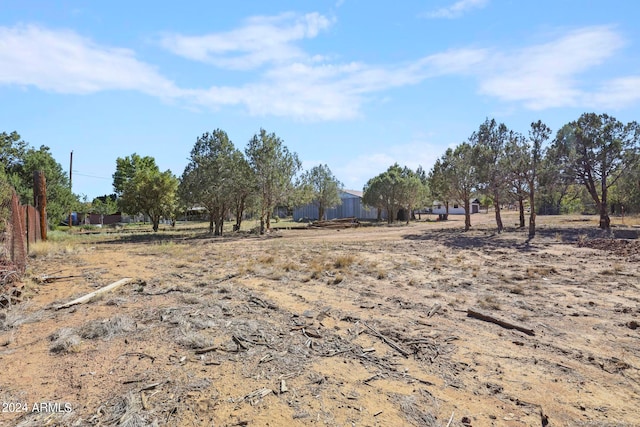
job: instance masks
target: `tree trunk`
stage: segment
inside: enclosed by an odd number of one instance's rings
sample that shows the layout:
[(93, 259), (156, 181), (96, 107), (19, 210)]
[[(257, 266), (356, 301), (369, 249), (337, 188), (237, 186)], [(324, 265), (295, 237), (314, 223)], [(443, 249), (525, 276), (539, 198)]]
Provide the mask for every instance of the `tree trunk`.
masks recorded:
[(152, 219), (153, 229), (154, 232), (157, 232), (159, 228), (159, 223), (160, 217), (159, 215), (155, 215), (150, 219)]
[(382, 219), (382, 210), (381, 208), (377, 208), (377, 220), (379, 223)]
[(600, 203), (599, 205), (599, 209), (600, 219), (599, 228), (606, 230), (610, 229), (610, 218), (608, 213), (607, 204), (605, 203)]
[(213, 233), (214, 231), (214, 213), (212, 212), (210, 212), (209, 217), (209, 233)]
[(445, 202), (445, 209), (444, 220), (448, 220), (449, 212), (449, 201)]
[(608, 189), (606, 185), (606, 178), (601, 184), (601, 191), (602, 193), (601, 202), (599, 206), (600, 216), (600, 228), (606, 230), (610, 229), (610, 219), (608, 211)]
[(465, 200), (464, 204), (465, 214), (465, 232), (469, 230), (471, 227), (471, 223), (470, 218), (471, 218), (469, 197), (466, 197)]
[(494, 206), (496, 221), (497, 229), (498, 233), (502, 232), (504, 228), (501, 217), (501, 212), (499, 198), (495, 196)]
[[(535, 238), (536, 229), (535, 220), (536, 222), (535, 199), (535, 195), (532, 189), (529, 194), (530, 209), (529, 224), (529, 231), (528, 235), (529, 239)], [(534, 188), (531, 185), (530, 188)]]
[(220, 236), (224, 235), (223, 234), (224, 218), (221, 214), (217, 220), (216, 225), (216, 231), (215, 235)]
[(267, 212), (266, 215), (266, 230), (270, 230), (270, 228), (271, 212)]
[(524, 199), (522, 196), (518, 196), (519, 202), (519, 228), (524, 228), (525, 226), (525, 220), (524, 203)]
[(320, 203), (318, 207), (319, 211), (319, 218), (317, 218), (321, 221), (324, 220), (324, 206), (321, 204)]
[(409, 206), (407, 207), (406, 216), (406, 225), (409, 225), (412, 214), (411, 206)]

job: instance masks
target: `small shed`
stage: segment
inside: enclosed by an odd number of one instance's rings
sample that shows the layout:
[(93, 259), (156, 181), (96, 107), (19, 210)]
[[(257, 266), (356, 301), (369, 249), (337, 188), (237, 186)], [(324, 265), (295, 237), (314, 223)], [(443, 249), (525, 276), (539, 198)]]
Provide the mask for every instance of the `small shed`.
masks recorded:
[[(464, 215), (465, 213), (464, 203), (457, 201), (449, 201), (449, 214), (454, 215)], [(432, 213), (438, 215), (442, 214), (446, 214), (446, 204), (443, 202), (437, 200), (433, 202)], [(476, 198), (470, 199), (470, 204), (471, 214), (479, 213), (480, 201)]]
[[(373, 220), (377, 219), (377, 209), (363, 204), (362, 200), (363, 192), (355, 190), (341, 190), (340, 193), (341, 204), (335, 207), (325, 208), (325, 220), (354, 217), (361, 220)], [(318, 220), (319, 212), (318, 206), (312, 202), (308, 204), (294, 208), (293, 217), (294, 221), (298, 221), (302, 219)]]

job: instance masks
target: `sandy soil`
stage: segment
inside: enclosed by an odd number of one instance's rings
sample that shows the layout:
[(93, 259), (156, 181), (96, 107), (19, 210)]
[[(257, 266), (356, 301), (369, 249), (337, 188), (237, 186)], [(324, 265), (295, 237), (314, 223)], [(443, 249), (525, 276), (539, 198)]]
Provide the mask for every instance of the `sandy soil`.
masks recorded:
[[(514, 229), (495, 235), (489, 214), (473, 216), (474, 230), (463, 234), (459, 217), (447, 223), (420, 222), (405, 226), (333, 230), (283, 230), (266, 237), (249, 235), (214, 238), (193, 230), (86, 238), (31, 259), (25, 302), (0, 311), (0, 426), (78, 425), (241, 426), (640, 426), (640, 243), (637, 228), (617, 226), (614, 238), (599, 234), (594, 217), (539, 218), (539, 235), (528, 243), (525, 231)], [(88, 303), (58, 310), (59, 305), (125, 277), (133, 282)], [(478, 312), (497, 322), (485, 321), (469, 314)]]

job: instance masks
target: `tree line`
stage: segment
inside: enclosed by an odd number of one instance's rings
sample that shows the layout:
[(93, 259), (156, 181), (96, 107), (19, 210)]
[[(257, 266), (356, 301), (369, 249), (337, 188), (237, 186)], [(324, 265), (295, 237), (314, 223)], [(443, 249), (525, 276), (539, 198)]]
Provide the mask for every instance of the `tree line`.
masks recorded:
[(585, 113), (576, 120), (564, 125), (551, 141), (552, 130), (541, 121), (533, 122), (526, 136), (492, 119), (486, 119), (466, 141), (448, 150), (435, 162), (428, 179), (432, 196), (444, 201), (457, 200), (465, 203), (465, 231), (471, 227), (468, 202), (473, 195), (481, 195), (493, 205), (498, 233), (504, 229), (501, 214), (501, 206), (506, 203), (517, 202), (520, 213), (520, 228), (525, 226), (525, 200), (529, 206), (529, 237), (535, 236), (536, 213), (562, 213), (563, 200), (591, 201), (600, 218), (599, 227), (607, 230), (611, 223), (610, 216), (612, 212), (640, 212), (640, 127), (635, 121), (625, 124), (606, 114)]
[(161, 172), (152, 157), (142, 157), (136, 154), (116, 160), (116, 171), (113, 176), (115, 194), (119, 207), (125, 212), (145, 214), (151, 219), (155, 232), (162, 217), (174, 217), (192, 207), (203, 207), (209, 216), (209, 231), (215, 235), (222, 235), (225, 218), (232, 214), (235, 219), (234, 229), (239, 230), (246, 211), (254, 212), (259, 218), (261, 234), (271, 228), (272, 215), (277, 206), (294, 206), (298, 204), (313, 202), (317, 205), (322, 215), (326, 207), (334, 206), (340, 201), (338, 192), (343, 186), (334, 176), (327, 165), (319, 165), (301, 174), (301, 162), (296, 152), (291, 152), (277, 135), (262, 129), (250, 139), (243, 153), (235, 147), (225, 131), (218, 129), (198, 137), (191, 151), (187, 166), (179, 178), (172, 175), (170, 171)]
[[(377, 209), (380, 220), (384, 211), (388, 223), (398, 220), (410, 221), (414, 209), (429, 206), (435, 199), (444, 203), (448, 215), (450, 202), (463, 204), (465, 209), (465, 231), (471, 227), (470, 200), (478, 196), (486, 206), (492, 204), (498, 232), (504, 229), (500, 208), (506, 204), (517, 204), (520, 212), (519, 225), (525, 228), (525, 205), (529, 210), (529, 236), (534, 237), (536, 215), (543, 213), (559, 214), (578, 206), (591, 204), (600, 218), (600, 228), (609, 229), (611, 212), (640, 212), (640, 128), (635, 121), (625, 124), (606, 114), (585, 113), (576, 120), (564, 125), (552, 140), (552, 130), (541, 121), (533, 122), (526, 136), (493, 119), (487, 119), (463, 142), (445, 151), (436, 161), (428, 173), (420, 166), (415, 170), (395, 164), (368, 181), (363, 189), (363, 203)], [(35, 149), (22, 140), (16, 132), (0, 134), (0, 182), (14, 187), (25, 204), (33, 199), (33, 170), (45, 170), (48, 187), (48, 215), (51, 225), (57, 224), (71, 209), (106, 214), (117, 210), (131, 214), (143, 214), (149, 217), (156, 232), (161, 218), (176, 218), (190, 208), (197, 206), (206, 210), (209, 218), (209, 231), (216, 235), (222, 234), (224, 220), (231, 215), (235, 220), (234, 229), (239, 229), (246, 212), (251, 212), (259, 218), (261, 234), (270, 228), (274, 209), (278, 206), (292, 207), (314, 202), (322, 219), (327, 209), (338, 205), (343, 184), (335, 177), (327, 165), (319, 165), (302, 172), (299, 156), (287, 148), (281, 138), (262, 129), (251, 137), (243, 151), (237, 149), (224, 130), (217, 129), (197, 137), (181, 177), (177, 177), (169, 170), (161, 171), (153, 157), (135, 154), (117, 159), (113, 182), (114, 194), (101, 196), (83, 204), (71, 191), (67, 177), (46, 146)]]

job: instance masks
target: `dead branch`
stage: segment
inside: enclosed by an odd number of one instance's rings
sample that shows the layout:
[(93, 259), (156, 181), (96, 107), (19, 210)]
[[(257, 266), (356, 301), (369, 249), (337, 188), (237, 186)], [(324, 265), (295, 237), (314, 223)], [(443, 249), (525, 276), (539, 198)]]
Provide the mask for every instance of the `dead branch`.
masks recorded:
[(132, 278), (124, 278), (111, 284), (92, 292), (74, 300), (56, 307), (56, 311), (57, 310), (70, 307), (74, 305), (86, 303), (92, 299), (97, 296), (114, 290), (132, 281)]
[(437, 303), (435, 303), (428, 313), (427, 316), (429, 318), (431, 317), (438, 312), (441, 308), (442, 307), (441, 304)]
[(410, 353), (403, 349), (396, 343), (390, 339), (386, 337), (364, 322), (363, 321), (363, 325), (369, 329), (373, 334), (379, 338), (388, 345), (400, 353), (405, 357), (409, 357)]
[(480, 312), (474, 309), (467, 309), (467, 316), (488, 322), (496, 324), (504, 328), (509, 329), (514, 329), (524, 333), (530, 336), (535, 336), (534, 330), (506, 321), (485, 313)]

